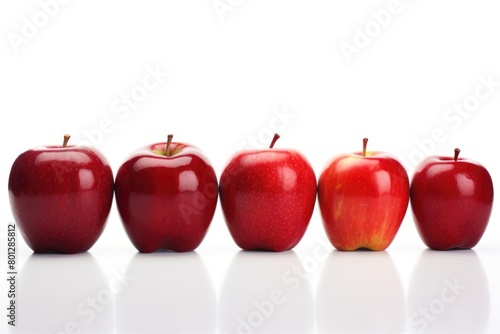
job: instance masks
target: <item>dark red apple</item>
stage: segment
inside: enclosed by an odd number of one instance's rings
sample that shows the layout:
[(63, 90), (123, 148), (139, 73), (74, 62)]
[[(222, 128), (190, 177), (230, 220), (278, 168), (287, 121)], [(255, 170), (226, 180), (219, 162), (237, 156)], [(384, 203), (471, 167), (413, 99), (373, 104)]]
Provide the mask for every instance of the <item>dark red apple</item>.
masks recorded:
[(29, 247), (35, 252), (40, 253), (52, 251), (63, 253), (77, 253), (84, 252), (91, 248), (98, 239), (104, 228), (111, 207), (113, 196), (113, 178), (112, 171), (105, 157), (97, 149), (81, 146), (66, 146), (70, 136), (66, 134), (63, 146), (47, 146), (37, 147), (27, 151), (18, 156), (11, 168), (8, 185), (11, 208), (20, 231)]
[(245, 250), (259, 249), (263, 250), (282, 251), (290, 249), (296, 246), (303, 236), (309, 223), (315, 205), (316, 189), (316, 181), (313, 169), (302, 154), (292, 149), (273, 149), (274, 144), (279, 137), (276, 133), (269, 149), (257, 150), (247, 150), (236, 154), (225, 168), (221, 176), (220, 196), (224, 217), (232, 237), (238, 246)]
[(188, 144), (172, 142), (172, 135), (168, 135), (168, 142), (153, 144), (139, 149), (130, 155), (118, 170), (116, 178), (116, 200), (119, 213), (126, 231), (132, 243), (140, 252), (147, 253), (163, 249), (179, 252), (191, 251), (197, 248), (205, 237), (216, 208), (218, 197), (218, 186), (216, 174), (209, 161), (198, 148)]
[(393, 240), (404, 218), (409, 203), (409, 181), (406, 171), (396, 158), (386, 152), (366, 152), (367, 141), (366, 137), (363, 141), (363, 151), (350, 154), (337, 155), (326, 167), (319, 178), (318, 187), (318, 199), (324, 227), (327, 235), (333, 246), (340, 250), (355, 250), (361, 248), (379, 251), (387, 248)]
[(459, 248), (472, 248), (479, 242), (486, 229), (492, 210), (494, 193), (492, 179), (486, 168), (473, 160), (458, 157), (460, 150), (455, 148), (455, 157), (429, 157), (420, 163), (416, 170), (411, 183), (411, 203), (415, 224), (424, 243), (430, 248), (440, 250)]

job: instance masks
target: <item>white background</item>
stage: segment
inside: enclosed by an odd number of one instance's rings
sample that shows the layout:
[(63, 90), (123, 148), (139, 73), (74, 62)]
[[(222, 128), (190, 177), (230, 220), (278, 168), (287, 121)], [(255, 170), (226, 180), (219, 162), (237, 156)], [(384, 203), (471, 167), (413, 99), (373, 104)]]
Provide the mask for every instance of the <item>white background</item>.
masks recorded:
[[(1, 262), (6, 264), (5, 247), (6, 224), (13, 221), (8, 202), (7, 181), (11, 164), (20, 153), (34, 146), (60, 143), (64, 133), (70, 133), (74, 144), (87, 140), (85, 133), (92, 133), (95, 146), (106, 155), (115, 173), (128, 154), (140, 146), (165, 140), (169, 132), (178, 140), (199, 146), (211, 160), (218, 176), (230, 157), (241, 147), (266, 147), (276, 126), (282, 137), (275, 146), (295, 148), (306, 155), (318, 176), (324, 165), (335, 154), (360, 150), (362, 137), (370, 137), (369, 149), (392, 152), (403, 162), (411, 177), (415, 163), (424, 155), (451, 155), (455, 146), (462, 149), (461, 155), (481, 162), (490, 172), (495, 184), (499, 183), (495, 112), (500, 108), (500, 80), (499, 5), (494, 1), (401, 1), (392, 6), (390, 1), (305, 1), (221, 0), (217, 10), (211, 1), (73, 1), (50, 8), (52, 16), (44, 15), (39, 1), (1, 2), (0, 7), (0, 93), (2, 160), (0, 171), (2, 238)], [(412, 332), (419, 328), (410, 320), (419, 307), (433, 307), (439, 314), (426, 322), (429, 331), (498, 333), (500, 329), (500, 273), (496, 268), (500, 252), (498, 210), (494, 208), (489, 227), (474, 252), (427, 252), (415, 229), (410, 209), (393, 244), (384, 253), (331, 251), (327, 258), (314, 256), (326, 239), (317, 208), (302, 242), (292, 252), (277, 254), (240, 252), (229, 236), (219, 207), (206, 238), (195, 253), (138, 255), (128, 240), (114, 205), (105, 232), (88, 254), (69, 257), (35, 257), (19, 236), (19, 324), (47, 333), (71, 332), (72, 320), (85, 332), (133, 331), (136, 327), (145, 332), (166, 331), (237, 332), (238, 318), (260, 320), (258, 328), (245, 328), (246, 332), (370, 332)], [(149, 67), (169, 74), (128, 112), (116, 110), (123, 95), (138, 92)], [(259, 318), (257, 305), (274, 293), (282, 292), (284, 301)], [(439, 301), (441, 291), (456, 280), (465, 287), (449, 305)], [(96, 295), (104, 301), (93, 315), (80, 316), (75, 310)], [(474, 98), (482, 79), (497, 82), (483, 99)], [(116, 277), (124, 273), (134, 277), (119, 291), (111, 287)], [(389, 8), (397, 8), (381, 27), (373, 14)], [(300, 279), (290, 274), (295, 265), (301, 265), (311, 273)], [(466, 117), (447, 110), (470, 102)], [(348, 44), (358, 49), (348, 57), (341, 50)], [(372, 29), (364, 40), (358, 31)], [(440, 133), (438, 142), (430, 141), (433, 133)], [(277, 113), (289, 115), (284, 121), (276, 118)], [(104, 122), (106, 133), (95, 132)], [(6, 299), (5, 280), (0, 294)], [(27, 21), (39, 25), (30, 31)]]

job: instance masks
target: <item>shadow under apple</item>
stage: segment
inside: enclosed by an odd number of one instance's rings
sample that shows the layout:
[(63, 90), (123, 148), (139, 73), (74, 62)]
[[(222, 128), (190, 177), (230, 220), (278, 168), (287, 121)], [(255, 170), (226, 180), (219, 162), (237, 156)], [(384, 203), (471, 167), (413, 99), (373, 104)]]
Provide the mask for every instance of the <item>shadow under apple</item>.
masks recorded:
[(221, 333), (308, 333), (313, 330), (314, 314), (313, 296), (308, 278), (295, 252), (289, 251), (276, 253), (257, 251), (241, 251), (236, 254), (229, 267), (222, 285), (219, 308), (219, 327)]
[(73, 255), (53, 254), (32, 254), (19, 272), (18, 291), (18, 320), (15, 328), (11, 328), (13, 333), (111, 333), (113, 329), (114, 297), (104, 276), (97, 262), (90, 253), (82, 253)]
[(422, 252), (413, 273), (410, 281), (408, 297), (408, 309), (409, 331), (413, 333), (481, 333), (485, 332), (489, 320), (490, 306), (489, 288), (487, 278), (480, 260), (476, 253), (472, 250), (436, 251), (427, 249)]
[(320, 333), (399, 333), (404, 331), (406, 325), (405, 302), (402, 283), (397, 270), (390, 256), (386, 251), (376, 252), (359, 250), (351, 252), (333, 251), (325, 263), (318, 288), (317, 295), (317, 325)]
[(214, 333), (216, 329), (216, 294), (207, 270), (201, 258), (196, 252), (178, 253), (163, 251), (149, 254), (136, 253), (126, 268), (125, 276), (130, 277), (130, 282), (125, 289), (116, 296), (116, 333)]

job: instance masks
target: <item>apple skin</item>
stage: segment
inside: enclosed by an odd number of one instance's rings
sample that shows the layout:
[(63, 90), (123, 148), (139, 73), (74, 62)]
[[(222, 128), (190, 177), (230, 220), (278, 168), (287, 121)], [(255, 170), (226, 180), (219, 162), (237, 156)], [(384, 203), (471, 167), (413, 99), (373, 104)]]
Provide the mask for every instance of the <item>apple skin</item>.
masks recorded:
[(318, 183), (318, 200), (324, 227), (329, 240), (336, 249), (348, 251), (363, 248), (378, 251), (385, 250), (392, 242), (404, 218), (409, 202), (409, 179), (404, 167), (390, 154), (382, 152), (368, 152), (364, 157), (361, 152), (350, 154), (336, 155), (321, 173)]
[(442, 157), (434, 156), (424, 159), (416, 169), (411, 184), (411, 204), (414, 220), (418, 231), (423, 241), (429, 248), (438, 250), (459, 249), (468, 249), (474, 247), (480, 240), (486, 229), (492, 210), (494, 193), (492, 179), (486, 168), (471, 159), (460, 158), (456, 161), (451, 157)]
[(277, 149), (271, 148), (262, 150), (249, 150), (240, 152), (233, 157), (223, 171), (220, 182), (220, 198), (224, 217), (231, 235), (236, 244), (244, 250), (268, 250), (277, 252), (292, 249), (302, 238), (307, 228), (314, 209), (317, 188), (315, 174), (309, 163), (302, 154), (294, 150)]
[(42, 146), (27, 151), (18, 156), (12, 165), (8, 184), (10, 203), (13, 215), (21, 233), (28, 246), (36, 253), (55, 252), (70, 254), (85, 252), (91, 248), (98, 239), (104, 229), (111, 208), (113, 197), (113, 174), (108, 162), (98, 150), (82, 146)]
[(168, 156), (157, 153), (165, 151), (166, 143), (158, 143), (146, 146), (133, 152), (118, 170), (115, 183), (116, 187), (115, 193), (117, 206), (122, 222), (130, 240), (140, 253), (149, 253), (164, 249), (180, 252), (192, 251), (198, 247), (204, 238), (211, 222), (216, 208), (218, 197), (218, 186), (216, 174), (209, 161), (197, 147), (188, 144), (172, 142), (170, 148), (174, 155)]

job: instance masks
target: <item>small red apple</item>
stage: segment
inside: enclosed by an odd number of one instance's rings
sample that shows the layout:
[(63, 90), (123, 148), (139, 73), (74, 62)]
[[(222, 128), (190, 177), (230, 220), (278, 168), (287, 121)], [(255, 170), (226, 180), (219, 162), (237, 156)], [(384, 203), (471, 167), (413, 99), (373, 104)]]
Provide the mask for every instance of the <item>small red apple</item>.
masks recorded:
[(63, 253), (77, 253), (84, 252), (91, 248), (103, 231), (111, 207), (113, 196), (113, 178), (112, 171), (106, 159), (97, 149), (81, 146), (67, 146), (70, 135), (66, 135), (62, 146), (45, 146), (33, 148), (19, 155), (13, 164), (10, 172), (8, 188), (12, 211), (21, 233), (29, 247), (36, 253), (40, 253), (52, 251)]
[(363, 142), (363, 151), (350, 154), (337, 155), (326, 167), (319, 178), (318, 187), (318, 200), (325, 230), (328, 237), (334, 247), (340, 250), (353, 250), (364, 248), (377, 251), (386, 249), (392, 242), (401, 224), (406, 212), (409, 200), (409, 182), (407, 174), (404, 168), (392, 155), (382, 152), (366, 152), (367, 138)]
[(251, 250), (255, 249), (277, 251), (289, 250), (296, 246), (303, 236), (309, 223), (314, 208), (316, 195), (316, 181), (313, 169), (303, 155), (295, 150), (287, 149), (273, 149), (274, 144), (279, 137), (276, 133), (269, 148), (261, 150), (247, 150), (236, 154), (225, 168), (221, 176), (220, 185), (220, 196), (224, 217), (231, 235), (237, 245), (244, 250)]
[(492, 179), (486, 168), (472, 160), (458, 157), (461, 150), (455, 149), (455, 157), (429, 157), (420, 163), (416, 170), (411, 183), (411, 203), (415, 224), (424, 243), (430, 248), (440, 250), (459, 248), (472, 248), (479, 242), (486, 229), (492, 209), (494, 193)]
[(216, 174), (209, 161), (198, 148), (188, 144), (172, 142), (172, 135), (169, 134), (167, 143), (157, 143), (142, 148), (132, 153), (119, 169), (116, 178), (116, 201), (118, 210), (125, 229), (132, 243), (140, 252), (147, 253), (163, 249), (179, 252), (191, 251), (197, 248), (204, 238), (206, 234), (214, 214), (218, 198), (218, 186)]

